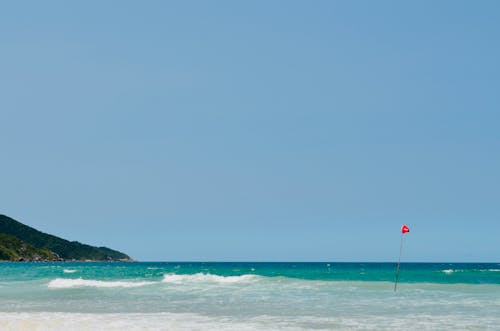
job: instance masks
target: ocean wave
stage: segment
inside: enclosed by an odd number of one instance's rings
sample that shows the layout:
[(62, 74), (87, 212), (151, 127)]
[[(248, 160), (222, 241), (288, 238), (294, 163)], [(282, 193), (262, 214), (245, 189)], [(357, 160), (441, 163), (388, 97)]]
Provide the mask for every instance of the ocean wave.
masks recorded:
[(447, 274), (456, 273), (464, 273), (483, 272), (500, 272), (500, 269), (446, 269), (440, 271)]
[(154, 284), (154, 282), (149, 282), (143, 281), (139, 282), (121, 281), (111, 281), (93, 280), (81, 279), (83, 278), (71, 279), (57, 278), (50, 281), (48, 285), (49, 288), (63, 288), (86, 287), (111, 288), (116, 287), (122, 287), (126, 288), (135, 287), (139, 287), (147, 285)]
[(245, 283), (249, 283), (254, 282), (264, 277), (253, 274), (246, 274), (238, 276), (223, 276), (206, 273), (186, 274), (175, 274), (171, 273), (169, 274), (165, 274), (163, 278), (163, 282), (175, 284), (190, 283), (217, 283), (222, 284)]
[(64, 269), (63, 272), (66, 273), (73, 273), (77, 272), (77, 270), (71, 269)]
[(323, 330), (378, 330), (382, 329), (418, 331), (439, 329), (444, 330), (455, 330), (459, 329), (476, 330), (494, 330), (500, 320), (497, 316), (484, 315), (479, 318), (470, 318), (470, 314), (452, 314), (420, 313), (411, 319), (395, 314), (384, 315), (374, 314), (369, 311), (359, 315), (349, 316), (319, 316), (298, 314), (280, 315), (262, 315), (249, 318), (241, 318), (234, 316), (214, 316), (198, 313), (115, 313), (109, 314), (62, 312), (0, 312), (0, 324), (3, 330), (42, 330), (61, 331), (115, 330), (119, 331), (126, 330), (138, 331), (157, 330), (176, 330), (185, 331), (189, 330), (226, 331), (238, 330), (247, 331), (258, 331), (277, 330), (290, 331)]

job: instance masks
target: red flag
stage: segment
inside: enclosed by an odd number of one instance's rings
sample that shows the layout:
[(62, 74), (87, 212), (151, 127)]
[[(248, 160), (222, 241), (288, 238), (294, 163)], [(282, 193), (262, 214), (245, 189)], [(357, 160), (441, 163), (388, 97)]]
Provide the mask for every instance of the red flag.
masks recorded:
[(410, 232), (410, 230), (408, 226), (404, 225), (403, 225), (401, 229), (402, 234), (404, 234)]

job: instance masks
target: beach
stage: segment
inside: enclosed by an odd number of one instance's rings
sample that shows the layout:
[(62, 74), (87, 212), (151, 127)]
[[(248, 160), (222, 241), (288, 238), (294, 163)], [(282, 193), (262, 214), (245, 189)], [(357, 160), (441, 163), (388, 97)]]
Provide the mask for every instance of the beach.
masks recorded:
[(0, 324), (4, 330), (285, 330), (496, 330), (500, 324), (500, 264), (487, 264), (402, 264), (398, 291), (393, 290), (394, 263), (161, 263), (0, 263)]

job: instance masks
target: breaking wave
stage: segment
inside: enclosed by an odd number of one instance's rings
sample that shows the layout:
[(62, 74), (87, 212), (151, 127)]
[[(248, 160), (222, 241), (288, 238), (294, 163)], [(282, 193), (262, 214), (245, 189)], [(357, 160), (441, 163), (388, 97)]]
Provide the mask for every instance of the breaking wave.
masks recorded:
[(175, 284), (190, 283), (215, 283), (222, 284), (245, 283), (250, 283), (256, 281), (264, 277), (253, 274), (248, 274), (237, 276), (221, 276), (207, 273), (185, 274), (175, 274), (171, 273), (169, 274), (165, 274), (163, 278), (163, 282)]
[(500, 269), (445, 269), (447, 270), (442, 270), (440, 271), (447, 274), (456, 273), (466, 273), (483, 272), (481, 273), (488, 272), (500, 272)]
[(86, 287), (111, 288), (118, 287), (128, 288), (133, 287), (139, 287), (147, 285), (154, 284), (154, 282), (140, 281), (142, 282), (118, 281), (111, 281), (93, 280), (89, 280), (80, 278), (76, 279), (71, 279), (57, 278), (49, 282), (48, 287), (51, 288), (63, 288)]
[(77, 272), (77, 270), (71, 269), (64, 269), (63, 272), (66, 273), (73, 273)]
[[(172, 284), (186, 284), (203, 283), (224, 284), (247, 283), (252, 283), (264, 277), (252, 274), (247, 274), (239, 276), (221, 276), (207, 273), (187, 274), (175, 274), (171, 273), (163, 276), (162, 282)], [(57, 278), (52, 280), (48, 283), (48, 287), (56, 289), (85, 287), (106, 288), (115, 288), (119, 287), (126, 288), (140, 287), (160, 283), (149, 281), (109, 281), (79, 278), (73, 279), (61, 278)]]

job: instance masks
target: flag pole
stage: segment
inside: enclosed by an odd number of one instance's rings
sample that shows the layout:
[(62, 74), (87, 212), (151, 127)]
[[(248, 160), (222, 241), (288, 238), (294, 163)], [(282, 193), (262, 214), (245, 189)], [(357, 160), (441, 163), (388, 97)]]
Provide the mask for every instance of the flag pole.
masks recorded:
[(400, 268), (400, 264), (402, 251), (403, 241), (404, 232), (401, 233), (400, 245), (400, 249), (398, 261), (396, 273), (396, 276), (394, 288), (394, 292), (396, 292), (397, 288), (398, 281)]

